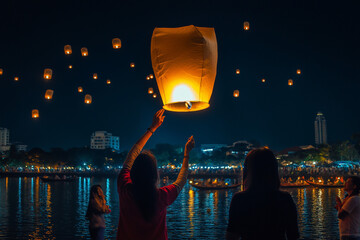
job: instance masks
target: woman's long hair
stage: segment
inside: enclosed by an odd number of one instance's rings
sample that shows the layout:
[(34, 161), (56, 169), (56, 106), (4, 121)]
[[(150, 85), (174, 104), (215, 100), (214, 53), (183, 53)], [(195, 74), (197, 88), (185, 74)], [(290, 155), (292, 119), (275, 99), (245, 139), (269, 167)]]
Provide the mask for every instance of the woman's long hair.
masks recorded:
[(143, 151), (136, 159), (131, 169), (130, 176), (132, 183), (132, 187), (131, 189), (136, 203), (139, 208), (142, 215), (146, 221), (151, 221), (156, 212), (157, 200), (157, 186), (158, 178), (157, 161), (154, 155), (149, 151)]
[(351, 176), (348, 178), (350, 178), (352, 182), (356, 187), (356, 189), (354, 189), (351, 195), (351, 196), (358, 195), (359, 195), (360, 191), (360, 177), (356, 176)]
[(270, 191), (279, 190), (280, 184), (277, 159), (275, 157), (273, 153), (270, 149), (264, 147), (250, 151), (246, 157), (244, 165), (243, 175), (243, 179), (244, 185), (245, 190), (258, 191), (262, 191), (266, 192)]
[(90, 196), (89, 203), (86, 215), (87, 220), (88, 218), (89, 220), (92, 214), (99, 214), (106, 213), (107, 209), (108, 211), (108, 205), (107, 207), (105, 197), (102, 190), (102, 189), (100, 185), (93, 185), (90, 190)]

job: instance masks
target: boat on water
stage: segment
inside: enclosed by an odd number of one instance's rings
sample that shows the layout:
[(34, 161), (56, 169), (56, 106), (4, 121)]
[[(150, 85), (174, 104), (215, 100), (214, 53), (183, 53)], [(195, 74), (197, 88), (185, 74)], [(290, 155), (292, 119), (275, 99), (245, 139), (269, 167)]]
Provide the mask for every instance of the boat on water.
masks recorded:
[(45, 182), (72, 182), (76, 180), (78, 178), (74, 177), (70, 177), (62, 178), (53, 177), (43, 176), (45, 177), (40, 177), (41, 180)]
[(214, 190), (229, 189), (233, 189), (241, 186), (241, 183), (231, 185), (225, 184), (208, 184), (204, 185), (204, 184), (198, 182), (194, 182), (190, 181), (189, 184), (193, 187), (204, 190)]
[(281, 183), (280, 186), (282, 188), (304, 188), (312, 185), (308, 184), (310, 183), (304, 182), (302, 183)]
[(307, 181), (306, 182), (313, 186), (323, 188), (343, 188), (344, 186), (344, 184), (334, 183), (328, 183), (326, 184), (322, 183), (318, 183)]

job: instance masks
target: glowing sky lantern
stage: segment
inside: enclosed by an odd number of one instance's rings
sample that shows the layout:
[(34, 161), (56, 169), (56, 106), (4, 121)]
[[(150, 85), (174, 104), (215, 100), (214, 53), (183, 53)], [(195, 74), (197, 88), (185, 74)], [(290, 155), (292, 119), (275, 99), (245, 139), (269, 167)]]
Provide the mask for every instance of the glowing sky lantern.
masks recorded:
[(240, 69), (236, 69), (236, 74), (240, 74)]
[(148, 94), (153, 94), (154, 93), (153, 88), (148, 88)]
[(151, 44), (151, 51), (152, 65), (162, 100), (164, 105), (163, 108), (170, 111), (182, 112), (197, 111), (205, 109), (209, 107), (209, 102), (212, 93), (216, 75), (217, 61), (218, 56), (216, 36), (213, 28), (197, 27), (192, 25), (178, 28), (155, 28), (153, 34)]
[(155, 92), (153, 95), (153, 98), (157, 98), (157, 94)]
[(288, 80), (288, 85), (291, 86), (293, 85), (293, 80), (291, 79)]
[(106, 82), (109, 86), (111, 83), (110, 78), (109, 80), (108, 78)]
[(80, 85), (78, 88), (78, 92), (81, 93), (83, 92), (83, 89)]
[(297, 69), (296, 73), (299, 75), (301, 74), (301, 69)]
[(87, 104), (91, 104), (92, 102), (92, 96), (90, 94), (86, 94), (84, 100), (85, 103)]
[(239, 97), (239, 90), (234, 90), (233, 95), (235, 98)]
[(47, 80), (52, 79), (52, 69), (48, 68), (47, 68), (45, 69), (44, 70), (44, 79), (49, 79)]
[(264, 84), (266, 81), (266, 79), (264, 78), (261, 80)]
[(131, 62), (133, 63), (130, 63), (130, 67), (133, 68), (135, 67), (135, 63)]
[(94, 73), (93, 75), (93, 79), (97, 79), (98, 77), (97, 73)]
[(52, 99), (54, 91), (50, 89), (48, 89), (47, 91), (46, 89), (45, 98), (45, 99), (49, 99), (48, 100)]
[(19, 81), (19, 77), (14, 77), (14, 81)]
[(249, 30), (250, 29), (250, 25), (248, 21), (245, 21), (244, 24), (244, 30)]
[(3, 70), (4, 69), (0, 68), (0, 75), (3, 75)]
[(150, 80), (150, 76), (147, 76), (146, 79), (149, 80)]
[(33, 109), (32, 112), (32, 118), (37, 119), (35, 118), (39, 118), (39, 110), (35, 109)]
[(65, 45), (64, 48), (65, 55), (71, 55), (72, 54), (72, 50), (71, 45)]
[(151, 73), (149, 76), (150, 79), (153, 79), (154, 77), (153, 73), (152, 75)]
[(86, 56), (88, 56), (88, 49), (84, 47), (82, 48), (81, 49), (81, 55), (85, 57)]
[(74, 67), (71, 65), (69, 65), (68, 68), (71, 69)]
[(121, 48), (121, 40), (119, 38), (116, 38), (112, 39), (112, 44), (114, 49), (118, 49)]

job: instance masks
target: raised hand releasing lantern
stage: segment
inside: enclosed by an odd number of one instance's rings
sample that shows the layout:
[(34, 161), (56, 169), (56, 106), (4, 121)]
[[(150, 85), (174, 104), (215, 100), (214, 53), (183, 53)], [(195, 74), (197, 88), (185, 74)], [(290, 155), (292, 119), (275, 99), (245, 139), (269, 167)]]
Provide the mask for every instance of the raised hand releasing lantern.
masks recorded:
[(211, 96), (216, 75), (217, 61), (218, 56), (216, 36), (213, 28), (198, 27), (190, 26), (175, 28), (155, 28), (152, 38), (151, 45), (151, 54), (152, 64), (161, 97), (164, 105), (163, 108), (170, 111), (183, 112), (197, 111), (205, 109), (209, 107), (209, 101)]

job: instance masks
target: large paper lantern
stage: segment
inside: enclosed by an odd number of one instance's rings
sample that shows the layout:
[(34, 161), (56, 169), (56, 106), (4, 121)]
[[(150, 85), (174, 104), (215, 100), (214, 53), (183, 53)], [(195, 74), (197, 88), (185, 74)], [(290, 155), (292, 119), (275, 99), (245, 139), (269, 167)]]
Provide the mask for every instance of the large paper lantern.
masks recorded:
[(45, 69), (44, 70), (44, 79), (51, 79), (52, 77), (52, 69), (48, 68), (47, 68)]
[(52, 99), (54, 91), (50, 89), (48, 89), (47, 91), (46, 89), (45, 98), (45, 99), (49, 99), (48, 100)]
[(71, 45), (65, 45), (64, 48), (65, 55), (69, 55), (72, 54), (72, 50)]
[(84, 100), (85, 103), (87, 104), (91, 104), (92, 102), (92, 96), (90, 94), (86, 94)]
[(32, 112), (32, 118), (37, 119), (35, 118), (39, 118), (39, 110), (35, 109), (33, 109)]
[(121, 48), (121, 40), (119, 38), (116, 38), (112, 39), (112, 44), (114, 49), (118, 49)]
[(82, 49), (81, 47), (81, 52), (82, 56), (85, 56), (83, 57), (88, 56), (88, 49), (84, 47)]
[(164, 105), (163, 108), (170, 111), (181, 112), (197, 111), (205, 109), (209, 107), (209, 101), (211, 97), (216, 76), (217, 60), (218, 57), (216, 36), (213, 28), (197, 27), (192, 25), (178, 28), (155, 28), (152, 36), (151, 47), (151, 52), (152, 64), (161, 97)]
[(3, 70), (4, 69), (0, 68), (0, 75), (3, 75)]

